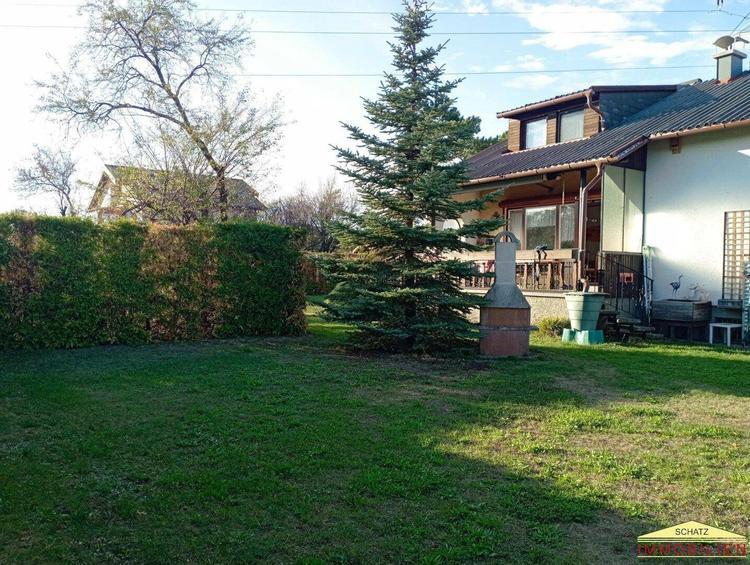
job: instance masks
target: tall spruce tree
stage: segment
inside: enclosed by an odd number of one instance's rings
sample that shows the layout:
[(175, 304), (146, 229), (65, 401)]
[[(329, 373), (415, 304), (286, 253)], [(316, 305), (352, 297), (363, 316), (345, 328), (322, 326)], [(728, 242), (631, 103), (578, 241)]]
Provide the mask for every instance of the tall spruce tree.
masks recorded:
[(462, 118), (451, 95), (461, 80), (444, 80), (444, 68), (436, 62), (447, 43), (424, 46), (433, 18), (427, 0), (405, 0), (403, 13), (394, 15), (397, 42), (389, 43), (393, 58), (393, 71), (385, 72), (376, 100), (364, 100), (364, 109), (372, 131), (344, 124), (358, 150), (336, 147), (340, 159), (339, 171), (348, 177), (359, 192), (365, 210), (334, 225), (345, 252), (324, 264), (324, 270), (335, 286), (326, 303), (327, 317), (352, 324), (357, 328), (356, 343), (367, 348), (417, 352), (438, 351), (469, 343), (472, 331), (465, 314), (481, 303), (481, 297), (461, 292), (459, 280), (477, 274), (472, 263), (448, 258), (451, 253), (482, 249), (468, 241), (497, 229), (503, 221), (495, 219), (468, 221), (456, 229), (440, 229), (446, 220), (456, 220), (469, 211), (483, 209), (494, 194), (478, 199), (458, 201), (453, 197), (467, 178), (466, 153), (479, 129), (478, 117)]

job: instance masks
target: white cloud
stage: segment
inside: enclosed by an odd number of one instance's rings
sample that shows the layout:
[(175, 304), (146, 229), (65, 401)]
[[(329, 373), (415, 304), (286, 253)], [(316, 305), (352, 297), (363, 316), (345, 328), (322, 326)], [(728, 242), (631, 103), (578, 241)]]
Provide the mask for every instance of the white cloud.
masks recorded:
[(537, 90), (545, 88), (558, 81), (558, 77), (544, 73), (538, 74), (522, 75), (509, 80), (504, 85), (511, 88), (529, 90)]
[(518, 71), (539, 71), (544, 70), (545, 66), (544, 59), (531, 54), (525, 54), (523, 55), (517, 56), (513, 63), (507, 63), (496, 65), (491, 69), (495, 72), (504, 73), (512, 73)]
[(654, 41), (642, 36), (629, 36), (627, 41), (622, 41), (604, 46), (600, 49), (592, 51), (590, 57), (616, 65), (632, 65), (638, 62), (644, 62), (654, 65), (664, 65), (676, 58), (692, 51), (706, 51), (710, 50), (711, 41), (706, 36), (699, 36), (693, 39), (671, 42)]
[(545, 67), (543, 59), (534, 55), (529, 54), (518, 56), (516, 60), (518, 68), (529, 71), (536, 71), (543, 70)]
[[(640, 10), (661, 11), (669, 0), (602, 0), (584, 2), (580, 0), (562, 0), (549, 4), (519, 0), (493, 0), (493, 5), (499, 9), (523, 12), (518, 15), (533, 29), (545, 34), (521, 42), (525, 45), (535, 45), (558, 51), (565, 51), (580, 47), (591, 47), (589, 56), (611, 65), (664, 64), (689, 52), (702, 51), (710, 52), (712, 42), (703, 34), (697, 33), (685, 39), (670, 41), (659, 35), (652, 36), (624, 34), (616, 32), (659, 29), (650, 14), (634, 13)], [(589, 30), (597, 33), (565, 33)], [(630, 13), (621, 13), (625, 9)]]
[(488, 14), (488, 7), (486, 3), (482, 1), (478, 0), (463, 0), (463, 10), (472, 15)]

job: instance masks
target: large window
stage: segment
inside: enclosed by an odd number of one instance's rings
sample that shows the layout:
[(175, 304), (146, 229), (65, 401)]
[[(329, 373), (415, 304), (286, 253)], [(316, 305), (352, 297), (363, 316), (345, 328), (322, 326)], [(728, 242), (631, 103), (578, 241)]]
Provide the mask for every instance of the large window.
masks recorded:
[(555, 248), (556, 222), (556, 206), (547, 206), (549, 207), (530, 208), (526, 210), (526, 245), (527, 249), (532, 249), (543, 245), (550, 249)]
[(559, 131), (558, 140), (561, 142), (573, 140), (582, 138), (584, 135), (584, 109), (568, 112), (560, 114), (559, 123)]
[(547, 128), (547, 119), (545, 118), (525, 122), (524, 127), (524, 149), (529, 149), (542, 146), (546, 144)]
[(507, 228), (519, 238), (523, 249), (532, 250), (539, 246), (545, 246), (549, 249), (570, 249), (576, 246), (576, 226), (577, 204), (566, 204), (508, 210)]
[(559, 207), (559, 237), (558, 244), (560, 249), (568, 249), (576, 247), (575, 246), (576, 216), (577, 204), (567, 204)]

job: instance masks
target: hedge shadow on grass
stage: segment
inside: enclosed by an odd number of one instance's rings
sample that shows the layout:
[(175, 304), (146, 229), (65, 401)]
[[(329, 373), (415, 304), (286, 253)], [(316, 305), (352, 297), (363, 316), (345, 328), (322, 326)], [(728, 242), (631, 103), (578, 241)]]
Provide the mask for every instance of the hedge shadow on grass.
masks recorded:
[[(467, 372), (465, 382), (447, 373), (455, 364), (406, 364), (395, 358), (378, 362), (336, 355), (320, 356), (296, 339), (273, 345), (250, 339), (241, 343), (222, 342), (29, 353), (1, 353), (14, 361), (0, 379), (0, 395), (7, 409), (0, 418), (6, 454), (1, 463), (8, 495), (2, 551), (8, 560), (238, 561), (273, 560), (476, 562), (596, 562), (606, 558), (632, 559), (636, 535), (650, 530), (640, 521), (624, 516), (584, 491), (578, 496), (550, 479), (447, 451), (445, 441), (461, 426), (511, 426), (492, 405), (500, 390), (487, 397), (487, 373)], [(549, 386), (549, 380), (529, 378), (516, 386), (507, 406), (530, 409), (572, 396)]]

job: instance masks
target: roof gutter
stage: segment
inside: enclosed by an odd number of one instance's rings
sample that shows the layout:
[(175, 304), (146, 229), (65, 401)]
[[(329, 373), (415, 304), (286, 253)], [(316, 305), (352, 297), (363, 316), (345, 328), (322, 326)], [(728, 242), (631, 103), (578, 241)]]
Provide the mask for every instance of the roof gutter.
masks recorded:
[(492, 182), (497, 182), (507, 179), (520, 178), (548, 173), (564, 172), (571, 170), (577, 170), (590, 167), (598, 167), (608, 164), (615, 164), (628, 156), (648, 143), (648, 138), (645, 137), (629, 143), (617, 149), (609, 156), (597, 159), (568, 163), (550, 167), (540, 168), (502, 175), (478, 179), (474, 179), (462, 184), (462, 186), (469, 186)]
[(601, 158), (527, 170), (509, 174), (470, 180), (460, 185), (467, 187), (492, 182), (496, 182), (508, 179), (580, 169), (599, 165), (614, 164), (625, 158), (651, 141), (682, 137), (708, 132), (750, 126), (750, 119), (737, 120), (737, 121), (663, 133), (653, 134), (647, 137), (643, 137), (616, 150), (609, 156)]
[(684, 130), (679, 130), (672, 132), (668, 132), (653, 134), (649, 136), (649, 140), (653, 140), (668, 139), (676, 137), (682, 137), (695, 134), (713, 131), (717, 131), (727, 129), (733, 129), (739, 127), (750, 126), (750, 119), (744, 119), (735, 121)]
[(584, 96), (588, 98), (594, 91), (590, 88), (586, 90), (573, 93), (556, 98), (523, 106), (515, 109), (503, 111), (496, 114), (497, 118), (507, 118), (534, 110), (580, 98)]

